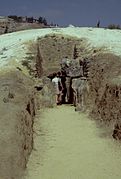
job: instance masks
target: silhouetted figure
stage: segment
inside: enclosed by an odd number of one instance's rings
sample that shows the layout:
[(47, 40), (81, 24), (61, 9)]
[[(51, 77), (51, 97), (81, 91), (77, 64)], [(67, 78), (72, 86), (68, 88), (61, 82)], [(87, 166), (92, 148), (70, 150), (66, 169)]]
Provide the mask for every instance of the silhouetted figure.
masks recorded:
[(100, 25), (100, 19), (97, 23), (97, 26), (99, 29)]
[(60, 78), (61, 76), (62, 89), (62, 97), (61, 95), (62, 104), (65, 104), (66, 103), (66, 99), (65, 101), (67, 91), (66, 86), (66, 73), (63, 71), (61, 71), (61, 75)]
[(5, 29), (4, 34), (8, 33), (8, 26), (6, 26)]

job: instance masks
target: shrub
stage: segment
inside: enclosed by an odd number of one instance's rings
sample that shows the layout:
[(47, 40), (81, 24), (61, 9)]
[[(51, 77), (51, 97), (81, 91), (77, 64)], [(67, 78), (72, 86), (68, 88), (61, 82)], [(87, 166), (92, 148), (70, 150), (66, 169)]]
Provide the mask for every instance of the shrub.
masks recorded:
[(121, 29), (120, 26), (121, 25), (110, 24), (109, 26), (108, 24), (108, 29)]

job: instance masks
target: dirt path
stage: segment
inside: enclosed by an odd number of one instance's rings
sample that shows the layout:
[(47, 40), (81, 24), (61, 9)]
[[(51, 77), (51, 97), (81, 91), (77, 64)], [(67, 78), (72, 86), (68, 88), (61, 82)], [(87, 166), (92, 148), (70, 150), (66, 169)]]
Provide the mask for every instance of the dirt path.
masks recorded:
[(95, 122), (91, 120), (89, 120), (85, 114), (80, 114), (74, 111), (74, 108), (70, 106), (60, 106), (55, 108), (45, 110), (36, 120), (35, 125), (35, 129), (37, 133), (35, 135), (35, 150), (33, 151), (29, 161), (26, 179), (121, 179), (121, 148), (118, 142), (114, 141), (108, 137), (100, 137), (100, 129), (97, 128)]

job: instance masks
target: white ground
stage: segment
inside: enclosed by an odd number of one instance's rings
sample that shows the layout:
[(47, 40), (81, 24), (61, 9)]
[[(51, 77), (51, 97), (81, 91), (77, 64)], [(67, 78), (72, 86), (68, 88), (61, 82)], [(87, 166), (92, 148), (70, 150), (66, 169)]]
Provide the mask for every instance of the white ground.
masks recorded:
[(89, 42), (90, 46), (95, 47), (104, 47), (109, 48), (107, 49), (115, 54), (120, 55), (121, 55), (121, 30), (112, 30), (100, 28), (86, 28), (72, 27), (69, 27), (65, 28), (56, 28), (38, 29), (28, 30), (11, 33), (3, 35), (0, 36), (0, 67), (6, 67), (4, 66), (10, 67), (10, 61), (16, 61), (18, 62), (22, 60), (26, 57), (26, 50), (27, 52), (26, 45), (23, 43), (26, 43), (30, 41), (37, 41), (35, 40), (39, 37), (45, 36), (47, 34), (53, 33), (67, 35), (74, 36), (80, 38), (87, 38)]

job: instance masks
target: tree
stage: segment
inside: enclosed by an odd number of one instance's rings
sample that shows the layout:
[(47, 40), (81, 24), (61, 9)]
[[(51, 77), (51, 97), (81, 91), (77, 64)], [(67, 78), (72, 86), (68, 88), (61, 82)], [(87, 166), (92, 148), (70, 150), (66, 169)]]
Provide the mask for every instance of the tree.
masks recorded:
[(76, 45), (74, 47), (73, 57), (74, 59), (78, 58), (78, 53)]
[(96, 26), (99, 28), (100, 26), (100, 21), (99, 19)]
[(22, 22), (22, 17), (20, 15), (17, 19), (18, 22)]
[(47, 21), (44, 17), (43, 19), (43, 23), (46, 27), (47, 23)]
[(15, 15), (9, 15), (8, 18), (10, 18), (14, 20), (14, 21), (18, 21), (18, 17)]
[(4, 33), (6, 33), (4, 34), (8, 33), (8, 26), (6, 26), (5, 29)]
[(109, 26), (108, 24), (108, 29), (121, 29), (120, 26), (121, 25), (110, 24)]
[(43, 23), (43, 17), (40, 16), (38, 19), (39, 24), (40, 23)]
[(47, 20), (44, 18), (40, 16), (38, 19), (38, 22), (45, 25), (46, 27), (47, 23)]
[(50, 25), (52, 28), (54, 26), (53, 22), (51, 22)]
[(40, 78), (42, 76), (43, 72), (42, 64), (43, 60), (39, 46), (37, 46), (37, 50), (36, 63), (35, 68), (36, 66), (36, 75), (35, 76)]
[(28, 23), (33, 23), (34, 18), (32, 17), (28, 17), (27, 20)]

